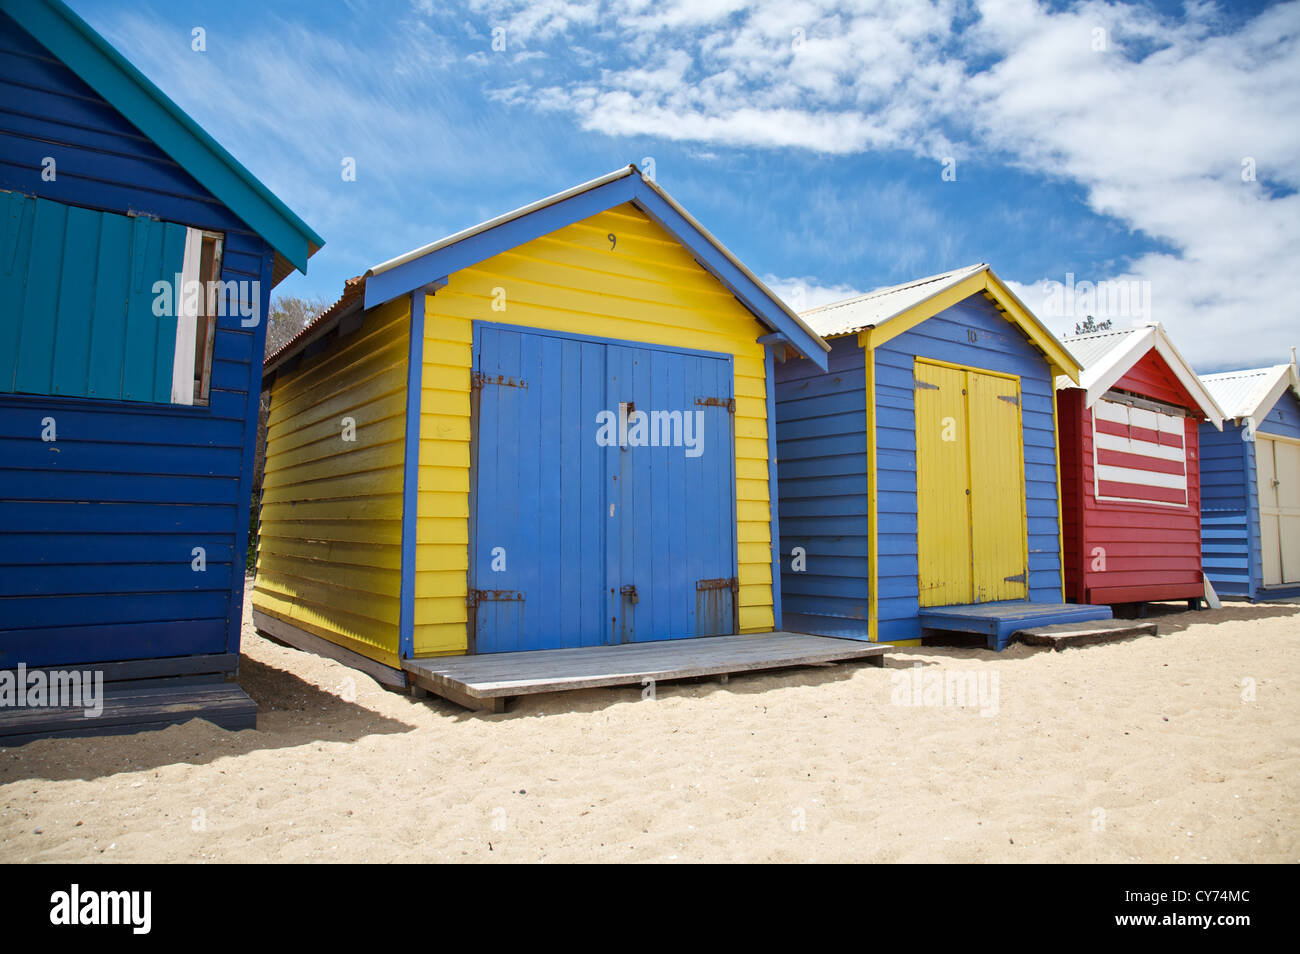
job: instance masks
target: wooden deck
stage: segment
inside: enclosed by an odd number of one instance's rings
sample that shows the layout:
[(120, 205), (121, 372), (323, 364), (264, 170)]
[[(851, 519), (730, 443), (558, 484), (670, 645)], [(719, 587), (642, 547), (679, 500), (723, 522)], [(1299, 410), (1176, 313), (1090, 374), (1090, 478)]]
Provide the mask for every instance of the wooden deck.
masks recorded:
[(1097, 606), (1085, 604), (1041, 603), (1018, 600), (921, 608), (919, 615), (922, 630), (934, 630), (982, 634), (986, 637), (989, 648), (1000, 650), (1010, 642), (1015, 632), (1025, 629), (1069, 622), (1081, 622), (1112, 618), (1113, 614), (1109, 606)]
[(406, 660), (403, 665), (412, 684), (470, 709), (503, 712), (510, 696), (626, 685), (640, 685), (646, 680), (662, 681), (713, 676), (726, 678), (729, 674), (864, 659), (880, 667), (890, 645), (781, 632), (671, 640), (622, 645)]

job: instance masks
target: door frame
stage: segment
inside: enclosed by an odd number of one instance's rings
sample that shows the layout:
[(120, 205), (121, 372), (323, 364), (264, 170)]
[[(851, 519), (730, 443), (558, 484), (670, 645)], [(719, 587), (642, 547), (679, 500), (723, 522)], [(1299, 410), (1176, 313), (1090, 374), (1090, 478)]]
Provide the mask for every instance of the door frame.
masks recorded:
[[(1261, 440), (1272, 442), (1273, 447), (1278, 443), (1284, 443), (1300, 447), (1300, 439), (1255, 429), (1252, 451), (1253, 455), (1256, 510), (1260, 525), (1260, 582), (1263, 587), (1282, 587), (1295, 586), (1300, 580), (1287, 581), (1282, 579), (1275, 583), (1268, 583), (1265, 579), (1265, 567), (1263, 555), (1263, 501), (1260, 483), (1259, 450)], [(1282, 560), (1281, 550), (1278, 555), (1279, 576), (1285, 577), (1287, 569)], [(1279, 521), (1278, 530), (1279, 549), (1282, 541), (1281, 513), (1274, 516)], [(1273, 450), (1273, 471), (1276, 478), (1276, 451)]]
[[(733, 401), (736, 387), (735, 355), (731, 353), (679, 347), (635, 340), (585, 334), (528, 325), (471, 319), (470, 406), (469, 490), (467, 497), (466, 642), (466, 655), (477, 655), (477, 611), (471, 611), (470, 598), (475, 590), (477, 558), (476, 508), (479, 476), (478, 461), (480, 442), (479, 428), (481, 417), (479, 404), (481, 391), (473, 386), (473, 375), (479, 371), (482, 330), (493, 330), (532, 334), (620, 347), (633, 348), (725, 360), (729, 369)], [(731, 418), (731, 439), (730, 444), (732, 483), (730, 490), (731, 535), (730, 564), (733, 579), (738, 579), (739, 562), (738, 517), (738, 471), (736, 457), (736, 429), (734, 413)], [(738, 589), (733, 595), (733, 619), (738, 633), (740, 609)], [(773, 382), (765, 380), (765, 387), (771, 388)], [(769, 499), (769, 523), (772, 503)], [(774, 422), (768, 421), (768, 427), (774, 427)]]
[[(1015, 382), (1018, 399), (1017, 410), (1020, 450), (1018, 468), (1021, 508), (1021, 520), (1020, 537), (1024, 562), (1025, 584), (1025, 600), (1030, 599), (1026, 469), (1024, 433), (1024, 398), (1023, 379), (1021, 375), (987, 369), (919, 355), (913, 355), (913, 378), (915, 382), (915, 365), (924, 364), (958, 371), (985, 375)], [(920, 530), (920, 496), (918, 491), (916, 498), (918, 533), (918, 568), (917, 587), (918, 599), (921, 591), (919, 534)], [(966, 400), (965, 439), (970, 440), (969, 414), (971, 405)], [(971, 539), (971, 579), (973, 588), (975, 578), (973, 562), (975, 542)], [(968, 448), (967, 465), (967, 481), (970, 482), (970, 461)], [(915, 384), (913, 394), (913, 413), (915, 419)], [(913, 426), (914, 438), (916, 433), (916, 423), (914, 418)], [(973, 529), (974, 518), (972, 510), (971, 520)]]

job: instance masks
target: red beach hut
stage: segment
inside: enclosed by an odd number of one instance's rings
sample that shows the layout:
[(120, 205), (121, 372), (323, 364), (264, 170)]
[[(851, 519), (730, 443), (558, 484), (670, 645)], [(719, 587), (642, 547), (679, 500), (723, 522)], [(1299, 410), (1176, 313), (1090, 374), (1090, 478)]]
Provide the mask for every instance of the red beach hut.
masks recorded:
[(1186, 599), (1194, 607), (1205, 594), (1201, 549), (1200, 486), (1198, 435), (1201, 419), (1221, 429), (1223, 414), (1197, 375), (1173, 346), (1161, 324), (1078, 335), (1062, 340), (1083, 370), (1077, 386), (1065, 378), (1057, 378), (1063, 512), (1062, 527), (1066, 599), (1077, 603), (1110, 604)]

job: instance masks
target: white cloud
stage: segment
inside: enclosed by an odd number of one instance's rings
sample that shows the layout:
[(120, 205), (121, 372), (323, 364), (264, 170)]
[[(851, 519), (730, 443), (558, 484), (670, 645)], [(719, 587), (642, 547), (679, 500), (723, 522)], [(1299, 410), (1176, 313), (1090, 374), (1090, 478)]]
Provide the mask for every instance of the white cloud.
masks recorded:
[(780, 277), (772, 275), (763, 275), (761, 280), (794, 311), (798, 312), (860, 295), (865, 292), (847, 284), (824, 285), (819, 283), (814, 277)]
[[(1166, 246), (1110, 273), (1078, 277), (1151, 282), (1152, 316), (1168, 325), (1191, 360), (1209, 368), (1233, 361), (1284, 360), (1297, 323), (1287, 308), (1286, 280), (1300, 268), (1300, 195), (1277, 195), (1300, 185), (1300, 3), (1280, 5), (1227, 32), (1214, 5), (1193, 2), (1177, 20), (1149, 8), (1090, 0), (1051, 12), (1034, 0), (979, 0), (973, 10), (946, 0), (844, 6), (819, 0), (747, 5), (736, 0), (653, 2), (610, 0), (594, 16), (616, 43), (619, 68), (540, 88), (518, 83), (500, 95), (514, 103), (571, 114), (584, 129), (615, 135), (646, 135), (703, 145), (805, 150), (841, 156), (882, 149), (905, 150), (927, 158), (976, 156), (1081, 186), (1089, 207)], [(500, 14), (528, 23), (555, 24), (555, 14), (537, 15), (524, 0), (484, 0)], [(1255, 162), (1259, 182), (1242, 181), (1242, 162)], [(1065, 276), (1016, 275), (1030, 285)]]

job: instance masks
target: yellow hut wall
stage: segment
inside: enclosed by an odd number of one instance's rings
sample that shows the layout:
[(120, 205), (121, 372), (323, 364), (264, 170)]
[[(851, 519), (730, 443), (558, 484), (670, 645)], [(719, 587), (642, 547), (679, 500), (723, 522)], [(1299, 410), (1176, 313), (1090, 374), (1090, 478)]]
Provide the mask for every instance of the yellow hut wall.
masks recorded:
[(415, 656), (465, 653), (467, 646), (467, 595), (471, 353), (473, 321), (486, 321), (734, 355), (737, 528), (740, 623), (742, 632), (764, 631), (773, 627), (765, 367), (763, 349), (755, 340), (768, 331), (669, 234), (632, 205), (625, 205), (564, 228), (451, 275), (447, 286), (426, 297), (420, 426), (419, 497), (414, 619)]
[[(409, 299), (403, 298), (370, 311), (361, 329), (291, 371), (278, 373), (272, 387), (253, 606), (257, 610), (385, 664), (400, 667), (398, 640), (406, 391), (409, 337)], [(347, 417), (355, 423), (355, 440), (344, 440)]]

